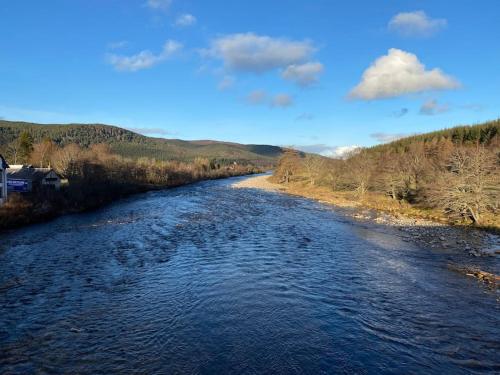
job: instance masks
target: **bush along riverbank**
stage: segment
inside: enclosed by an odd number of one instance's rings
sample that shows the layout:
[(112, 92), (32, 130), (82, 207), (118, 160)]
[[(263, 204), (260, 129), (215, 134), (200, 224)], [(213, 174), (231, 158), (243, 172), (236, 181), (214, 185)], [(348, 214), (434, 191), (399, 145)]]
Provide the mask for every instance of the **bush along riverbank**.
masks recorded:
[(94, 145), (89, 148), (82, 148), (74, 144), (59, 148), (51, 144), (52, 151), (39, 154), (32, 152), (29, 160), (43, 166), (51, 165), (64, 180), (60, 190), (39, 189), (31, 193), (10, 193), (7, 201), (0, 209), (0, 229), (7, 229), (44, 221), (65, 214), (91, 210), (132, 194), (184, 185), (204, 180), (225, 178), (263, 172), (261, 168), (252, 164), (245, 165), (234, 163), (222, 164), (216, 160), (198, 158), (189, 163), (174, 161), (165, 162), (148, 159), (129, 160), (112, 153), (109, 146), (102, 144)]

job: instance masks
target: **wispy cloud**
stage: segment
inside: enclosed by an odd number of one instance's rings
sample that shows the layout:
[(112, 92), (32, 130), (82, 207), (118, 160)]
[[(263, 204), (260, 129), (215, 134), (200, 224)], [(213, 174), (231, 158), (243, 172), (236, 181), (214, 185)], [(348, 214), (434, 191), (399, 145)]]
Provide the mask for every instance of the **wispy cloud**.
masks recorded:
[(127, 47), (129, 43), (125, 40), (121, 40), (123, 41), (118, 41), (109, 43), (107, 47), (109, 48), (107, 49), (114, 50), (121, 49)]
[(273, 108), (286, 108), (292, 106), (294, 103), (293, 97), (290, 95), (285, 93), (281, 93), (274, 95), (269, 95), (266, 91), (262, 90), (254, 90), (247, 95), (245, 99), (248, 104), (255, 105), (267, 105)]
[(393, 133), (378, 132), (370, 134), (370, 138), (371, 137), (382, 143), (386, 143), (395, 141), (402, 138), (412, 135), (412, 133)]
[(167, 11), (170, 7), (172, 3), (172, 0), (148, 0), (145, 4), (147, 7), (154, 10)]
[(145, 135), (152, 135), (171, 136), (176, 134), (162, 128), (152, 128), (132, 127), (126, 127), (126, 129), (131, 131), (137, 133)]
[(421, 11), (406, 12), (398, 13), (389, 21), (388, 28), (389, 30), (397, 33), (403, 36), (429, 37), (447, 26), (447, 19), (434, 19), (428, 16), (425, 12), (420, 10)]
[(292, 106), (294, 103), (293, 97), (287, 94), (282, 93), (274, 96), (271, 101), (271, 106), (274, 107), (284, 108)]
[(476, 103), (470, 103), (459, 106), (461, 109), (470, 110), (475, 112), (479, 112), (483, 110), (484, 110), (484, 106), (480, 104)]
[(221, 91), (224, 91), (229, 89), (233, 87), (235, 83), (235, 81), (234, 77), (225, 75), (219, 83), (218, 85), (218, 89)]
[(78, 114), (66, 113), (48, 110), (5, 106), (0, 105), (0, 110), (3, 114), (4, 118), (14, 121), (30, 121), (42, 123), (55, 123), (84, 122), (88, 122), (88, 118), (84, 118)]
[(295, 120), (298, 121), (309, 121), (314, 119), (314, 115), (310, 113), (303, 113), (298, 116), (297, 116)]
[(251, 92), (246, 96), (246, 101), (248, 104), (257, 105), (264, 104), (267, 100), (268, 96), (266, 92), (262, 90), (255, 90)]
[(168, 59), (182, 48), (183, 45), (173, 40), (168, 40), (164, 45), (162, 50), (159, 54), (155, 54), (148, 50), (144, 50), (134, 55), (128, 56), (114, 54), (110, 54), (107, 56), (107, 60), (116, 70), (121, 71), (133, 72), (144, 69), (150, 68)]
[(186, 27), (190, 26), (195, 25), (197, 21), (196, 17), (191, 14), (180, 14), (176, 19), (174, 25), (180, 27)]
[(444, 113), (449, 111), (451, 107), (447, 104), (439, 104), (436, 99), (431, 99), (423, 103), (420, 109), (420, 114), (423, 115), (434, 115)]
[(407, 113), (408, 115), (409, 109), (407, 108), (402, 108), (392, 113), (393, 117), (395, 117), (399, 118), (405, 116)]
[(386, 55), (380, 57), (368, 68), (364, 72), (360, 83), (352, 89), (349, 95), (352, 99), (373, 100), (400, 96), (406, 94), (422, 92), (432, 90), (443, 90), (454, 89), (460, 87), (460, 83), (452, 77), (447, 75), (439, 69), (426, 70), (425, 66), (420, 62), (416, 55), (395, 48), (391, 48)]

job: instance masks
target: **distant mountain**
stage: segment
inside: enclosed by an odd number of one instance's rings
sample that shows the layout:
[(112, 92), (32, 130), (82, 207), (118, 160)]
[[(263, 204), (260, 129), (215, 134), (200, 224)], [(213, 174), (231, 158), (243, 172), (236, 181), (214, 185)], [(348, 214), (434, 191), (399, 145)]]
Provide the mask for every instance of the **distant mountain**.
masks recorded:
[(28, 131), (36, 143), (48, 137), (61, 146), (73, 143), (86, 147), (93, 144), (106, 143), (110, 145), (113, 151), (122, 156), (137, 159), (142, 157), (153, 158), (160, 160), (169, 160), (190, 161), (197, 157), (203, 157), (230, 162), (248, 162), (259, 165), (274, 164), (282, 153), (282, 147), (267, 145), (242, 144), (209, 140), (189, 141), (148, 137), (120, 127), (100, 124), (52, 124), (48, 125), (23, 122), (16, 122), (0, 120), (0, 149), (16, 139), (22, 131)]

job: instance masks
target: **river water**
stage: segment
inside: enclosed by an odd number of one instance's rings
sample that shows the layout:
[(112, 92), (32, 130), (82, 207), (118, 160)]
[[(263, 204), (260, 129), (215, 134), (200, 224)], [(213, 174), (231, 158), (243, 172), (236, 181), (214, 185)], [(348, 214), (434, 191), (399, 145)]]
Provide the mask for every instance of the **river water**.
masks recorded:
[(255, 190), (231, 188), (234, 178), (134, 196), (94, 212), (74, 215), (0, 235), (0, 374), (46, 373), (89, 374), (161, 374), (178, 373), (217, 374), (425, 373), (448, 374), (500, 372), (500, 312), (497, 293), (484, 287), (472, 279), (448, 270), (447, 263), (463, 255), (420, 247), (404, 241), (396, 229), (357, 222), (329, 207), (306, 199)]

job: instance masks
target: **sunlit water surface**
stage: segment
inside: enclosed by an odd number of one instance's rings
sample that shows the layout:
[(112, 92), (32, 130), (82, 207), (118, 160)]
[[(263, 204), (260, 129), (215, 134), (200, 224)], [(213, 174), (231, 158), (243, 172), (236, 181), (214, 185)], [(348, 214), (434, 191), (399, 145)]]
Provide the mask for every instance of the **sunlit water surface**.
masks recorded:
[(0, 373), (137, 374), (192, 373), (214, 374), (367, 373), (425, 373), (450, 374), (500, 372), (500, 311), (495, 292), (478, 285), (476, 281), (446, 269), (450, 258), (461, 256), (404, 243), (397, 230), (353, 221), (329, 207), (304, 199), (279, 194), (229, 187), (235, 179), (200, 183), (195, 185), (135, 196), (95, 212), (63, 217), (51, 222), (0, 235)]

